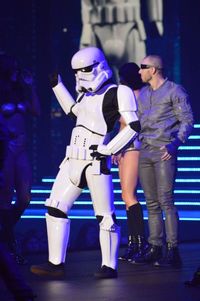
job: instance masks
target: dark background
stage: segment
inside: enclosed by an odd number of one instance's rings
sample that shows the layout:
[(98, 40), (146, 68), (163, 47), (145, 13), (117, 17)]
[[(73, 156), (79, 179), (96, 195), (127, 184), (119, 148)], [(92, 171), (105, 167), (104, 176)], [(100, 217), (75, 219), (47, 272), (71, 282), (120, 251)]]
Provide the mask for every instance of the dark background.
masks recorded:
[[(50, 175), (53, 176), (57, 173), (58, 167), (65, 153), (65, 147), (69, 140), (73, 123), (64, 115), (53, 94), (48, 79), (48, 74), (56, 69), (62, 74), (65, 83), (72, 94), (75, 95), (74, 87), (75, 85), (74, 76), (71, 70), (70, 63), (71, 57), (79, 48), (79, 43), (82, 25), (81, 23), (80, 0), (69, 1), (65, 0), (51, 0), (47, 1), (41, 0), (24, 0), (16, 1), (12, 0), (0, 1), (0, 51), (16, 56), (24, 67), (31, 69), (34, 75), (41, 104), (42, 110), (42, 114), (40, 118), (28, 119), (29, 148), (33, 166), (34, 183), (40, 183), (42, 177)], [(161, 55), (165, 62), (167, 75), (170, 79), (182, 84), (187, 90), (190, 96), (195, 118), (195, 123), (198, 123), (199, 107), (199, 93), (200, 43), (199, 39), (200, 17), (200, 5), (198, 0), (189, 1), (185, 0), (168, 0), (164, 1), (164, 34), (162, 38), (156, 38), (151, 34), (146, 41), (147, 53), (153, 53)]]

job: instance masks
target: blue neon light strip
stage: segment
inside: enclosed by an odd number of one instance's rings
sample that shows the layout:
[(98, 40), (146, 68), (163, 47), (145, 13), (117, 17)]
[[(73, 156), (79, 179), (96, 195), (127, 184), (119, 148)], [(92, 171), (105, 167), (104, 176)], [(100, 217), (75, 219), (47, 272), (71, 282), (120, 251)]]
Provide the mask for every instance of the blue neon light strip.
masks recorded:
[(181, 172), (199, 172), (200, 170), (200, 168), (178, 168), (177, 170)]
[[(184, 194), (188, 193), (191, 194), (189, 193), (194, 194), (199, 194), (200, 192), (200, 190), (174, 190), (174, 193), (177, 194)], [(119, 194), (121, 194), (122, 190), (121, 192), (121, 189), (116, 189), (118, 190), (114, 190), (114, 193)], [(83, 190), (83, 193), (89, 193), (89, 191), (90, 190), (87, 189)], [(143, 190), (139, 189), (138, 188), (137, 193), (141, 194), (139, 193), (143, 193)]]
[[(200, 179), (176, 179), (175, 182), (180, 183), (199, 183), (200, 181)], [(113, 179), (112, 182), (115, 183), (120, 183), (120, 179)]]
[[(176, 182), (200, 182), (200, 179), (176, 179)], [(47, 183), (51, 183), (55, 181), (55, 179), (42, 179), (42, 182)], [(113, 179), (112, 182), (115, 183), (120, 183), (120, 179)]]
[(180, 145), (179, 150), (200, 150), (200, 146), (181, 146)]
[(51, 183), (55, 181), (55, 179), (50, 178), (52, 179), (43, 178), (42, 181), (44, 183)]
[[(174, 193), (177, 194), (187, 193), (190, 194), (188, 193), (195, 194), (199, 194), (200, 192), (200, 190), (174, 190)], [(48, 189), (49, 190), (42, 189), (36, 190), (38, 189), (33, 189), (32, 188), (31, 193), (40, 194), (38, 193), (48, 194), (52, 191)], [(121, 194), (121, 189), (116, 189), (118, 190), (114, 190), (114, 193), (119, 194)], [(89, 193), (91, 192), (87, 189), (83, 189), (82, 193)], [(137, 193), (143, 193), (143, 190), (139, 190), (141, 189), (137, 190)]]
[(37, 194), (41, 193), (44, 194), (42, 193), (47, 194), (51, 193), (51, 190), (49, 189), (31, 189), (31, 193), (37, 193), (35, 194), (39, 193)]
[[(179, 168), (176, 170), (183, 172), (199, 172), (200, 170), (200, 168), (198, 168), (194, 167), (196, 168), (191, 167), (193, 168), (187, 167), (189, 168)], [(111, 171), (114, 172), (118, 172), (118, 168), (111, 168)]]
[[(188, 202), (184, 202), (179, 201), (175, 202), (175, 205), (180, 206), (178, 205), (189, 206), (200, 206), (200, 202), (192, 202), (194, 201)], [(92, 201), (75, 201), (74, 205), (92, 205)], [(33, 205), (44, 205), (45, 201), (30, 201), (30, 204)], [(114, 204), (117, 205), (124, 205), (124, 202), (122, 201), (115, 201)], [(146, 202), (142, 201), (140, 201), (141, 206), (142, 205), (146, 205)]]
[(194, 128), (200, 128), (200, 124), (194, 124)]
[(195, 139), (200, 139), (200, 135), (191, 135), (191, 137), (190, 135), (188, 139), (192, 139), (197, 140)]
[(175, 182), (182, 183), (194, 183), (198, 182), (199, 184), (200, 180), (200, 179), (176, 179)]
[(21, 218), (24, 219), (45, 219), (45, 215), (41, 216), (37, 215), (22, 215)]
[(114, 172), (118, 172), (120, 170), (117, 168), (111, 168), (111, 171)]
[(180, 161), (200, 161), (200, 157), (178, 157), (177, 160)]
[[(45, 216), (31, 215), (24, 215), (20, 218), (25, 219), (45, 219)], [(89, 220), (87, 219), (96, 219), (96, 217), (94, 216), (70, 216), (69, 214), (69, 218), (72, 219), (81, 219), (81, 220), (85, 219)], [(192, 218), (184, 217), (180, 217), (179, 220), (188, 221), (200, 221), (200, 218), (196, 217)], [(117, 219), (124, 220), (128, 219), (127, 218), (122, 216), (118, 217), (117, 218)], [(144, 220), (148, 220), (148, 218), (146, 217), (144, 217)]]

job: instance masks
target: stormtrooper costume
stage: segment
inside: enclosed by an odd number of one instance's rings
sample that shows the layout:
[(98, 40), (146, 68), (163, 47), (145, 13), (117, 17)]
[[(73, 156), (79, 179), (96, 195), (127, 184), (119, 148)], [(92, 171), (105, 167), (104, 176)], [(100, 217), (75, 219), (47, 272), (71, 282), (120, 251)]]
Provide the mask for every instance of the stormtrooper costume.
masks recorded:
[[(65, 262), (66, 253), (70, 230), (70, 221), (67, 216), (70, 209), (75, 201), (81, 193), (83, 188), (87, 185), (90, 190), (94, 211), (100, 227), (100, 244), (102, 256), (102, 264), (100, 270), (95, 274), (96, 278), (113, 278), (117, 277), (117, 256), (120, 234), (120, 229), (116, 222), (114, 211), (114, 206), (112, 180), (109, 167), (110, 156), (116, 153), (126, 146), (129, 141), (137, 136), (140, 126), (136, 112), (136, 104), (134, 96), (132, 92), (128, 87), (121, 85), (118, 87), (110, 82), (112, 73), (101, 50), (95, 47), (87, 47), (77, 52), (72, 58), (71, 64), (76, 76), (76, 89), (79, 94), (76, 102), (72, 97), (64, 85), (59, 74), (53, 81), (53, 90), (62, 108), (66, 114), (76, 117), (76, 125), (72, 132), (70, 144), (66, 149), (66, 156), (61, 164), (59, 172), (54, 183), (50, 197), (47, 199), (45, 204), (48, 208), (48, 212), (46, 216), (49, 251), (49, 262), (55, 266), (59, 266)], [(110, 140), (109, 134), (113, 128), (114, 124), (121, 114), (127, 125), (117, 136)], [(48, 274), (42, 266), (32, 266), (31, 272), (38, 274)]]

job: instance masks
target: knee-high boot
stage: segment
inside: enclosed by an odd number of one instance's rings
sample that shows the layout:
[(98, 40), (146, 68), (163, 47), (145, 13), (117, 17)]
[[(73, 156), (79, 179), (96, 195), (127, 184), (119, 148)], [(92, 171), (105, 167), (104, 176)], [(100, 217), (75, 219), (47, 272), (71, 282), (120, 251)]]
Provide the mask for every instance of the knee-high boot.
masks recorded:
[(123, 255), (119, 257), (120, 260), (131, 261), (133, 260), (135, 255), (142, 251), (143, 249), (146, 245), (145, 234), (144, 227), (143, 214), (142, 207), (139, 202), (129, 207), (127, 211), (126, 210), (127, 215), (128, 233), (128, 245)]
[(119, 256), (119, 260), (126, 261), (130, 261), (133, 255), (137, 252), (138, 248), (137, 240), (137, 236), (134, 235), (134, 229), (133, 225), (134, 221), (133, 222), (134, 217), (132, 213), (129, 209), (131, 208), (129, 207), (127, 211), (126, 209), (127, 221), (128, 239), (128, 244), (123, 255)]

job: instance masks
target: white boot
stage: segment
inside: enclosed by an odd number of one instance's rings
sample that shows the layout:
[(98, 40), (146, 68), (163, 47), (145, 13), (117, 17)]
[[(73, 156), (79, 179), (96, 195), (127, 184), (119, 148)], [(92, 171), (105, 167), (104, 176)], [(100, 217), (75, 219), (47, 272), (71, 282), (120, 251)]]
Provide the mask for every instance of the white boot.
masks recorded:
[[(112, 223), (112, 225), (110, 224), (110, 219), (106, 217), (104, 217), (104, 218), (100, 224), (100, 242), (102, 257), (102, 266), (106, 266), (116, 270), (117, 269), (118, 255), (118, 251), (120, 239), (120, 227), (115, 224)], [(107, 224), (108, 219), (109, 219), (109, 221)]]
[(54, 264), (57, 265), (65, 262), (66, 253), (69, 239), (70, 227), (70, 221), (69, 219), (53, 217), (48, 214), (46, 214), (47, 234), (48, 239), (49, 257), (49, 261)]

